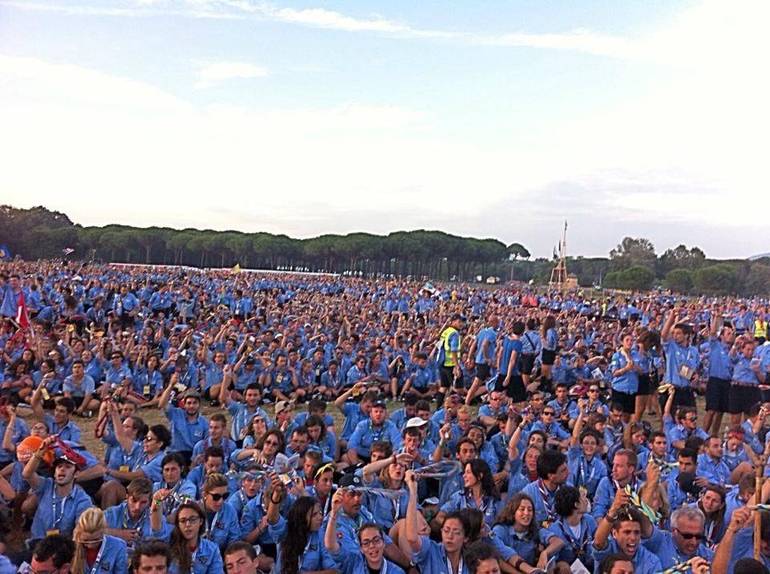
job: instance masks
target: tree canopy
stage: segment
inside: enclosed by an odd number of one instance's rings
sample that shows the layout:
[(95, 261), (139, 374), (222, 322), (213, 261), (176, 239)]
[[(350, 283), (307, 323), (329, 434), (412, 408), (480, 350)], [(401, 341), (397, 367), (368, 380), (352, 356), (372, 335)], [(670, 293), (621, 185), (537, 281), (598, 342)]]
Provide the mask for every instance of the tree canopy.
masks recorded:
[[(494, 238), (463, 237), (436, 230), (395, 231), (384, 236), (368, 233), (330, 234), (304, 239), (261, 232), (222, 231), (160, 227), (140, 228), (116, 224), (94, 227), (77, 226), (64, 214), (39, 206), (28, 209), (0, 206), (0, 244), (26, 259), (62, 257), (62, 249), (72, 248), (77, 259), (133, 263), (171, 264), (204, 267), (228, 267), (238, 263), (242, 268), (295, 269), (344, 273), (411, 275), (439, 279), (473, 280), (477, 276), (495, 276), (544, 284), (548, 282), (554, 262), (545, 258), (532, 259), (530, 252), (522, 243), (516, 242), (507, 245)], [(607, 258), (568, 257), (567, 270), (576, 275), (581, 286), (600, 284), (613, 288), (640, 290), (661, 286), (680, 293), (770, 295), (770, 259), (723, 261), (709, 260), (700, 248), (682, 244), (664, 251), (658, 258), (650, 239), (625, 237)]]

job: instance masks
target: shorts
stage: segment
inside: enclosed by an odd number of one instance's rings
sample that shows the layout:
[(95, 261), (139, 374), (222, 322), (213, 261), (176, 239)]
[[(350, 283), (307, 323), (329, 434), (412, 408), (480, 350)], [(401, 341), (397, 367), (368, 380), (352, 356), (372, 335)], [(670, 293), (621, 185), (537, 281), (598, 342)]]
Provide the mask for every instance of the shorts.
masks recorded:
[(760, 392), (757, 386), (730, 384), (729, 401), (729, 405), (728, 412), (732, 414), (748, 414), (749, 409), (760, 401)]
[(706, 410), (715, 412), (724, 413), (729, 412), (731, 389), (731, 385), (729, 380), (722, 379), (715, 377), (709, 377), (706, 388)]
[(531, 374), (534, 368), (537, 355), (535, 354), (522, 354), (521, 359), (521, 370), (522, 374), (527, 376)]
[(554, 350), (543, 349), (541, 357), (542, 363), (544, 365), (554, 365), (556, 356), (556, 351)]
[(652, 387), (651, 379), (648, 374), (640, 374), (638, 377), (638, 389), (636, 394), (639, 396), (648, 396), (653, 394), (654, 390)]
[(527, 398), (527, 393), (521, 375), (512, 374), (507, 387), (503, 387), (503, 383), (505, 379), (505, 375), (499, 374), (497, 377), (494, 390), (500, 392), (505, 392), (508, 397), (512, 399), (512, 402), (517, 403), (525, 402)]
[(626, 414), (633, 414), (635, 411), (635, 395), (630, 394), (623, 392), (617, 391), (613, 389), (611, 392), (611, 402), (619, 404), (622, 408), (622, 412)]
[[(672, 407), (687, 406), (692, 407), (696, 407), (695, 395), (693, 389), (688, 387), (675, 387), (674, 395), (674, 399)], [(665, 392), (664, 394), (659, 394), (659, 403), (661, 407), (663, 409), (668, 398), (668, 396)]]
[(480, 363), (476, 365), (475, 374), (476, 378), (480, 379), (482, 382), (486, 382), (490, 378), (490, 374), (491, 370), (490, 365)]
[(458, 384), (462, 387), (462, 378), (457, 381), (455, 380), (454, 371), (454, 367), (441, 366), (439, 369), (440, 380), (439, 384), (440, 388), (450, 388)]

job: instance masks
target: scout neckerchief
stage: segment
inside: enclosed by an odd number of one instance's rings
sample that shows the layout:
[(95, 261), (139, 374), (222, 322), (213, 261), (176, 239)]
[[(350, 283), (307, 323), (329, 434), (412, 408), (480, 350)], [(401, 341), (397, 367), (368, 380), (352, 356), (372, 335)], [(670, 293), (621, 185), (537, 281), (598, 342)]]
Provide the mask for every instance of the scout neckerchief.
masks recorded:
[(542, 522), (550, 524), (557, 518), (554, 506), (554, 501), (550, 500), (550, 498), (554, 493), (550, 492), (544, 483), (542, 479), (538, 479), (536, 485), (540, 494), (548, 517)]
[(579, 539), (575, 537), (574, 533), (569, 524), (564, 520), (562, 529), (566, 538), (573, 550), (573, 551), (578, 558), (586, 554), (586, 547), (589, 541), (589, 529), (587, 525), (583, 523), (583, 520), (581, 516), (581, 521), (577, 524), (581, 529), (581, 533)]

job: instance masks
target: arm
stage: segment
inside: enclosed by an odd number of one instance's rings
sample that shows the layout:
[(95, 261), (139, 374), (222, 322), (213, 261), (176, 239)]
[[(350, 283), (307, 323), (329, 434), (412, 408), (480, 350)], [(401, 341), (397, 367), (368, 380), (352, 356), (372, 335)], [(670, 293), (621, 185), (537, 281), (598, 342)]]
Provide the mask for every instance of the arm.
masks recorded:
[(9, 501), (13, 500), (16, 496), (16, 492), (10, 484), (5, 478), (0, 475), (0, 495), (2, 495), (4, 499)]
[(735, 510), (732, 515), (730, 523), (721, 541), (718, 545), (713, 559), (712, 568), (712, 572), (728, 572), (729, 566), (731, 560), (735, 534), (740, 530), (748, 525), (750, 516), (752, 512), (749, 508), (744, 506)]
[(285, 493), (282, 484), (276, 475), (272, 475), (271, 479), (273, 486), (269, 499), (268, 509), (266, 517), (269, 524), (274, 525), (278, 522), (280, 511), (281, 501), (282, 503)]
[(332, 501), (332, 507), (328, 517), (324, 537), (324, 545), (329, 552), (333, 554), (339, 553), (340, 549), (337, 537), (337, 519), (339, 511), (341, 507), (342, 497), (342, 490), (337, 490), (333, 496)]
[(594, 547), (598, 550), (602, 550), (606, 548), (609, 536), (611, 532), (613, 523), (617, 516), (617, 512), (625, 505), (629, 503), (629, 497), (622, 488), (616, 492), (615, 498), (607, 513), (599, 521), (596, 532), (594, 536)]
[(661, 334), (661, 339), (664, 341), (668, 340), (671, 331), (678, 317), (679, 312), (675, 309), (670, 312), (662, 329)]
[(127, 435), (122, 425), (122, 422), (116, 406), (111, 400), (108, 407), (109, 409), (111, 418), (116, 439), (124, 452), (129, 453), (133, 450), (133, 439)]
[(391, 464), (399, 461), (395, 454), (390, 457), (369, 463), (363, 467), (362, 471), (364, 483), (368, 483), (371, 482), (372, 477)]
[(223, 371), (223, 380), (220, 386), (220, 402), (224, 409), (230, 404), (231, 400), (229, 388), (230, 385), (233, 380), (233, 370), (229, 365), (225, 365)]
[(334, 403), (338, 410), (344, 414), (344, 407), (347, 400), (353, 393), (354, 391), (358, 391), (363, 390), (364, 385), (360, 383), (356, 383), (355, 385), (343, 393), (336, 399)]
[(171, 378), (169, 383), (162, 393), (159, 398), (158, 405), (158, 410), (165, 410), (168, 405), (170, 399), (170, 395), (175, 385), (178, 380), (178, 376), (175, 372), (171, 377)]
[(150, 518), (150, 522), (153, 532), (158, 532), (162, 530), (163, 526), (162, 503), (163, 499), (168, 495), (168, 489), (160, 489), (152, 496), (152, 505)]
[(406, 540), (413, 552), (419, 552), (422, 547), (422, 542), (419, 533), (417, 515), (417, 481), (412, 470), (407, 472), (405, 477), (409, 491), (409, 499), (406, 516)]
[(580, 443), (580, 438), (582, 431), (584, 423), (584, 419), (586, 403), (586, 399), (580, 399), (578, 402), (578, 416), (575, 423), (570, 441), (570, 446), (578, 446)]
[(15, 429), (15, 425), (17, 418), (15, 407), (9, 405), (6, 407), (9, 417), (7, 427), (3, 437), (2, 448), (8, 452), (15, 453), (16, 448), (13, 442), (13, 436)]

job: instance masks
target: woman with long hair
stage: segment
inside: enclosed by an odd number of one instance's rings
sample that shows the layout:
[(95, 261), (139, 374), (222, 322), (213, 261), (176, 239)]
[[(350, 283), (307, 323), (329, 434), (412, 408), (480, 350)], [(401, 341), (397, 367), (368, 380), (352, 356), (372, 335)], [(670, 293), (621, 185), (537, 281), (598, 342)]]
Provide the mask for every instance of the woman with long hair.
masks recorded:
[(697, 506), (703, 513), (705, 517), (704, 530), (705, 538), (703, 542), (709, 547), (712, 548), (722, 540), (726, 527), (725, 519), (726, 507), (726, 492), (720, 485), (710, 484), (702, 491)]
[(493, 533), (507, 546), (515, 550), (522, 561), (516, 568), (527, 574), (537, 566), (543, 569), (543, 553), (547, 564), (548, 555), (542, 552), (540, 533), (535, 516), (535, 510), (533, 501), (528, 495), (521, 493), (516, 493), (509, 500), (497, 518)]
[(332, 460), (335, 455), (336, 451), (336, 440), (334, 434), (329, 432), (323, 418), (317, 414), (312, 414), (306, 419), (305, 426), (307, 428), (309, 440), (309, 446), (317, 448), (327, 457)]
[(316, 466), (313, 471), (313, 485), (306, 488), (307, 495), (314, 497), (321, 507), (324, 518), (330, 513), (332, 499), (334, 492), (334, 484), (333, 477), (335, 469), (334, 463), (323, 463)]
[[(396, 454), (383, 460), (371, 463), (363, 468), (364, 480), (370, 487), (378, 489), (380, 492), (367, 492), (364, 501), (366, 508), (371, 512), (377, 523), (387, 531), (399, 520), (405, 517), (408, 500), (408, 493), (405, 487), (404, 479), (407, 466), (404, 461), (408, 456), (403, 454), (400, 462)], [(371, 471), (367, 474), (367, 468), (379, 468), (376, 480), (371, 475)]]
[[(284, 453), (285, 447), (285, 438), (283, 434), (280, 430), (273, 428), (261, 434), (248, 434), (243, 442), (243, 448), (234, 452), (232, 456), (235, 462), (243, 468), (257, 464), (270, 467), (283, 466), (287, 463), (288, 459)], [(249, 428), (249, 433), (255, 430), (254, 420)]]
[(480, 459), (474, 459), (465, 464), (463, 471), (463, 481), (464, 487), (462, 491), (454, 492), (441, 508), (434, 520), (435, 527), (441, 527), (446, 516), (450, 513), (468, 508), (476, 509), (482, 512), (484, 516), (484, 522), (491, 528), (500, 509), (499, 495), (495, 486), (491, 470), (486, 462)]
[(222, 551), (229, 543), (239, 540), (241, 535), (238, 515), (234, 508), (226, 503), (228, 493), (229, 481), (225, 475), (218, 473), (213, 473), (206, 477), (203, 488), (202, 505), (205, 515), (205, 519), (202, 536), (216, 543)]
[(107, 526), (102, 509), (92, 507), (85, 510), (79, 517), (73, 533), (73, 537), (75, 544), (75, 551), (71, 570), (72, 574), (86, 574), (94, 572), (101, 574), (126, 574), (128, 570), (127, 549), (126, 542), (119, 538), (105, 534)]
[(169, 530), (161, 512), (161, 507), (166, 493), (163, 489), (153, 495), (151, 518), (151, 523), (154, 535), (169, 540), (169, 547), (172, 559), (168, 569), (169, 574), (221, 574), (223, 570), (223, 563), (218, 546), (213, 542), (203, 537), (201, 532), (206, 520), (206, 514), (196, 502), (189, 501), (180, 505), (174, 520), (174, 527), (169, 536)]
[(298, 574), (302, 572), (311, 572), (329, 574), (335, 573), (336, 563), (324, 547), (321, 529), (323, 518), (321, 507), (313, 497), (303, 496), (294, 501), (284, 520), (279, 513), (285, 490), (276, 484), (271, 497), (267, 516), (270, 532), (274, 539), (283, 541), (278, 544), (276, 561), (273, 571), (277, 574)]

